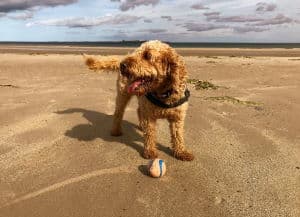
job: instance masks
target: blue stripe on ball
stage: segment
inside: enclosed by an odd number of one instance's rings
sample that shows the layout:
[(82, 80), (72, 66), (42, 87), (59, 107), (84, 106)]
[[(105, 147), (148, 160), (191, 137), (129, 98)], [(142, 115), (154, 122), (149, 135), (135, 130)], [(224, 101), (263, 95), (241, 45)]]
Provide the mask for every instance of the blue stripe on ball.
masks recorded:
[(162, 176), (162, 172), (163, 168), (162, 170), (163, 163), (163, 160), (159, 160), (160, 174), (159, 178), (160, 177)]

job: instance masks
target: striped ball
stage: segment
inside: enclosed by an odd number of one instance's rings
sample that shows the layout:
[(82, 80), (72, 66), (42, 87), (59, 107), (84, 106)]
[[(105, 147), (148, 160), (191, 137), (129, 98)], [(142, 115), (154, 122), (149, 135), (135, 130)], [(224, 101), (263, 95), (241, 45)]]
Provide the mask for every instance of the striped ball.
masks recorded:
[(149, 174), (153, 177), (155, 178), (159, 178), (163, 176), (166, 172), (166, 167), (165, 162), (161, 159), (157, 159), (159, 158), (152, 160), (151, 160), (148, 165)]

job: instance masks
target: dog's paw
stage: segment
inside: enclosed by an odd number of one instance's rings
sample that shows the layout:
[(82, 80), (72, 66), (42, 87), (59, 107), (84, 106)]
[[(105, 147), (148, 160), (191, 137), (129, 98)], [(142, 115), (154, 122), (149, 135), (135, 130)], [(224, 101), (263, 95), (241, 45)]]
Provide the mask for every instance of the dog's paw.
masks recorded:
[(175, 149), (174, 153), (174, 157), (178, 159), (179, 160), (186, 161), (190, 161), (194, 160), (194, 155), (191, 153), (187, 151), (176, 151)]
[(158, 155), (156, 151), (154, 150), (152, 150), (144, 149), (143, 156), (145, 159), (154, 159), (158, 157)]
[(117, 129), (112, 129), (110, 133), (112, 137), (113, 136), (118, 137), (118, 136), (122, 136), (122, 131), (118, 129), (116, 130)]

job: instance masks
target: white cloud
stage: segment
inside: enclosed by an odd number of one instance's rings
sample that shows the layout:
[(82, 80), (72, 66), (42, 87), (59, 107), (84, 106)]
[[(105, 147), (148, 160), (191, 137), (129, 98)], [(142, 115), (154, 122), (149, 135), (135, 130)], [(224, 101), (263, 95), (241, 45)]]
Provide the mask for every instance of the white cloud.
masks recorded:
[(256, 4), (257, 8), (256, 7), (256, 11), (261, 12), (269, 12), (274, 11), (277, 7), (277, 5), (273, 3), (270, 3), (260, 2)]
[(24, 12), (12, 13), (7, 14), (7, 17), (11, 19), (20, 20), (25, 20), (33, 18), (34, 12), (32, 11), (22, 11)]
[(200, 3), (196, 3), (196, 4), (191, 5), (191, 8), (197, 10), (205, 10), (210, 8), (208, 7), (207, 7)]
[(225, 25), (206, 24), (204, 23), (187, 23), (183, 25), (187, 30), (188, 31), (202, 32), (207, 31), (218, 29), (222, 29), (227, 28), (229, 27)]
[(85, 17), (78, 17), (59, 19), (53, 19), (37, 21), (25, 24), (29, 27), (36, 25), (55, 26), (74, 28), (89, 28), (104, 25), (112, 25), (127, 24), (131, 24), (136, 22), (142, 18), (142, 17), (133, 16), (129, 15), (118, 15), (114, 16), (109, 16), (93, 18)]
[(249, 26), (239, 27), (239, 26), (237, 27), (233, 27), (233, 30), (238, 33), (242, 33), (253, 32), (262, 32), (270, 30), (267, 28), (261, 28)]
[(161, 16), (162, 19), (165, 19), (169, 21), (172, 21), (172, 16)]
[(123, 1), (119, 0), (110, 0), (113, 2), (121, 2), (120, 6), (120, 10), (122, 11), (126, 11), (142, 5), (153, 5), (153, 6), (159, 3), (160, 0), (121, 0)]
[(276, 17), (263, 20), (259, 22), (254, 24), (254, 25), (259, 26), (276, 25), (287, 24), (295, 22), (297, 20), (293, 20), (293, 19), (282, 14), (277, 15)]

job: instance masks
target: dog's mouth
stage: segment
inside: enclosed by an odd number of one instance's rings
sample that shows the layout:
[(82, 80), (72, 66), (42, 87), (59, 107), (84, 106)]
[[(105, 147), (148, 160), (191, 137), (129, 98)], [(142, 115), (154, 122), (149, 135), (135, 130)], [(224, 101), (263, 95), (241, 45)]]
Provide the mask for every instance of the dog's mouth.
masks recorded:
[(138, 78), (134, 80), (134, 81), (130, 83), (127, 89), (128, 93), (138, 95), (144, 95), (150, 87), (151, 84), (153, 79), (150, 77), (141, 77), (143, 78)]

